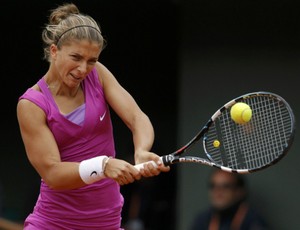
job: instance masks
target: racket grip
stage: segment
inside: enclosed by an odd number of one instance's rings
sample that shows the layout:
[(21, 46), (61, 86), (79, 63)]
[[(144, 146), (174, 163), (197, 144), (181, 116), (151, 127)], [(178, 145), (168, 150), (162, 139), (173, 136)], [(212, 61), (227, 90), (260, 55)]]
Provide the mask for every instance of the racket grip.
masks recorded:
[[(145, 162), (135, 165), (134, 167), (139, 170), (144, 168), (144, 166), (145, 164), (152, 163), (152, 164), (156, 169), (158, 167), (156, 163), (153, 161), (147, 161), (149, 162)], [(161, 158), (160, 156), (160, 160), (163, 162), (162, 156)]]

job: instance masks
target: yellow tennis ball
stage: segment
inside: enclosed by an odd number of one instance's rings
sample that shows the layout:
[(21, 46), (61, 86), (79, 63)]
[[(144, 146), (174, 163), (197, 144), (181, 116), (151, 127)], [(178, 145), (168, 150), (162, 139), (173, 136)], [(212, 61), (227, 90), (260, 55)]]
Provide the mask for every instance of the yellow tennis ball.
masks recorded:
[(213, 145), (215, 148), (219, 147), (220, 146), (220, 142), (218, 140), (214, 140)]
[(252, 111), (250, 107), (250, 106), (245, 103), (241, 102), (238, 102), (231, 107), (230, 114), (233, 121), (239, 124), (243, 124), (249, 122), (252, 116)]

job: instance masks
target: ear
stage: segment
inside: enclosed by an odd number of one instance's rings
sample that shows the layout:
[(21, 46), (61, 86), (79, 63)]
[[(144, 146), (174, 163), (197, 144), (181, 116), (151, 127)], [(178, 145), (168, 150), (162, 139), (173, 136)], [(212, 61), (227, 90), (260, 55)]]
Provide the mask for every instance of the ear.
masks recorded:
[(50, 47), (50, 53), (51, 59), (56, 59), (58, 48), (55, 44), (52, 44)]

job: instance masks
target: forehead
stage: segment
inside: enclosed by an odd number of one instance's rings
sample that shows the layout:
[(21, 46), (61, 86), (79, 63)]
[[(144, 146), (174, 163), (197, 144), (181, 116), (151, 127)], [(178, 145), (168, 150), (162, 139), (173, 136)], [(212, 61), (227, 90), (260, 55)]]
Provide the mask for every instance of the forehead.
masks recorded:
[(101, 50), (101, 46), (96, 42), (91, 41), (87, 40), (74, 40), (66, 43), (61, 47), (61, 49), (69, 52), (74, 52), (79, 54), (86, 53), (90, 53), (97, 54), (99, 55)]
[(227, 172), (221, 171), (217, 171), (219, 172), (215, 172), (212, 176), (212, 181), (217, 182), (236, 182), (236, 180), (233, 174)]

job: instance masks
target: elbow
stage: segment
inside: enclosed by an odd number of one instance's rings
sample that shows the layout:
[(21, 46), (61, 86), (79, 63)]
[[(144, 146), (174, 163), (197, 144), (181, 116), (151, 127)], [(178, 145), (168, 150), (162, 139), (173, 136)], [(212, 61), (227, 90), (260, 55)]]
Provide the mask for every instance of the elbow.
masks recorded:
[(44, 175), (43, 175), (42, 179), (43, 181), (50, 189), (55, 190), (63, 190), (68, 189), (68, 180), (67, 180), (61, 175), (57, 172), (54, 170), (48, 170), (48, 172)]
[(51, 189), (54, 190), (66, 190), (75, 189), (85, 186), (83, 185), (87, 185), (80, 179), (70, 179), (72, 178), (66, 179), (66, 177), (65, 176), (52, 174), (44, 177), (43, 178), (44, 183)]
[(145, 114), (146, 113), (141, 112), (132, 117), (129, 121), (130, 122), (126, 122), (128, 128), (133, 131), (134, 130), (138, 127), (144, 126), (142, 127), (146, 128), (150, 128), (153, 129), (152, 124), (149, 117)]
[(61, 179), (59, 174), (57, 170), (56, 169), (55, 165), (47, 166), (43, 165), (43, 167), (36, 167), (36, 168), (40, 175), (42, 179), (42, 182), (46, 184), (50, 189), (57, 190), (61, 189), (62, 185), (62, 181), (66, 181)]
[(55, 190), (63, 190), (64, 188), (58, 179), (53, 177), (54, 176), (45, 176), (44, 178), (43, 176), (43, 181), (50, 189)]

